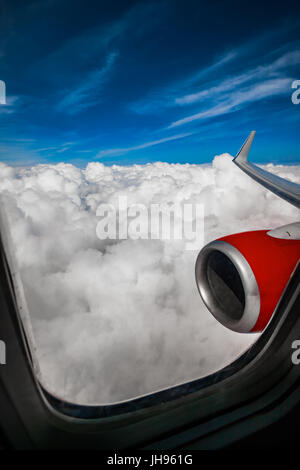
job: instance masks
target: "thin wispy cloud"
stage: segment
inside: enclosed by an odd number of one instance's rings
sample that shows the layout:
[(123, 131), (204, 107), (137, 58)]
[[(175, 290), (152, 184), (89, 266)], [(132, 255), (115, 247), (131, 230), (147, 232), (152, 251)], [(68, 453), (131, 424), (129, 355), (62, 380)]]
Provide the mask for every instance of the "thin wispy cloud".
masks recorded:
[(77, 144), (77, 142), (67, 142), (63, 144), (57, 151), (58, 153), (62, 153), (67, 151), (71, 149), (71, 148)]
[(172, 107), (176, 104), (176, 100), (179, 93), (182, 93), (186, 90), (194, 86), (198, 81), (215, 72), (219, 69), (236, 59), (241, 52), (237, 50), (233, 50), (223, 54), (217, 60), (206, 67), (203, 67), (187, 77), (176, 81), (150, 93), (144, 98), (136, 102), (129, 104), (128, 108), (138, 114), (147, 114), (160, 111), (164, 108)]
[[(258, 37), (253, 38), (237, 47), (230, 50), (227, 50), (220, 55), (212, 62), (201, 66), (194, 72), (178, 80), (172, 81), (162, 87), (152, 90), (144, 97), (128, 105), (129, 109), (138, 114), (157, 114), (168, 109), (199, 101), (209, 94), (209, 90), (213, 89), (217, 93), (221, 87), (225, 89), (225, 85), (229, 89), (252, 79), (257, 79), (264, 74), (271, 78), (273, 74), (283, 71), (284, 68), (293, 66), (299, 63), (300, 50), (289, 51), (284, 44), (276, 53), (283, 55), (267, 65), (259, 63), (261, 57), (254, 58), (259, 64), (255, 67), (251, 67), (247, 72), (238, 73), (228, 77), (232, 69), (238, 69), (247, 62), (253, 63), (253, 53), (257, 56), (257, 50), (263, 50), (266, 43), (271, 42), (284, 33), (284, 28), (279, 28), (276, 30), (270, 30)], [(227, 76), (227, 78), (221, 80), (221, 84), (216, 85), (200, 91), (199, 87), (207, 86), (207, 83), (218, 82), (217, 78)], [(292, 46), (297, 48), (297, 42)], [(272, 56), (273, 51), (268, 55)]]
[[(201, 104), (201, 110), (197, 112), (176, 120), (167, 126), (167, 129), (178, 127), (195, 121), (207, 119), (227, 114), (238, 110), (245, 106), (263, 99), (274, 97), (290, 92), (291, 77), (286, 77), (288, 69), (300, 63), (300, 50), (295, 50), (284, 54), (280, 57), (268, 64), (259, 65), (248, 70), (242, 73), (227, 77), (218, 84), (201, 90), (197, 92), (190, 93), (175, 97), (176, 86), (174, 86), (171, 94), (169, 89), (167, 96), (164, 96), (162, 106), (166, 106), (166, 100), (168, 100), (168, 107), (174, 107)], [(232, 51), (206, 69), (207, 75), (214, 70), (219, 68), (235, 59), (238, 55), (237, 51)], [(184, 84), (184, 88), (193, 87), (202, 74), (198, 72), (191, 76), (181, 82), (178, 86), (177, 93)], [(155, 106), (159, 103), (159, 98), (154, 101)], [(144, 102), (144, 111), (148, 105)], [(149, 103), (148, 111), (153, 104)]]
[(287, 76), (289, 70), (300, 63), (300, 50), (296, 50), (284, 54), (269, 64), (265, 65), (260, 65), (240, 74), (235, 75), (225, 79), (217, 85), (189, 94), (176, 98), (174, 105), (176, 104), (182, 107), (188, 105), (202, 104), (202, 110), (172, 122), (167, 128), (169, 129), (199, 120), (222, 115), (239, 109), (253, 102), (266, 98), (274, 97), (290, 92), (291, 78)]
[(118, 52), (111, 52), (107, 57), (104, 65), (100, 69), (90, 72), (84, 81), (84, 82), (77, 86), (66, 94), (66, 95), (58, 105), (57, 108), (70, 114), (74, 114), (79, 112), (100, 102), (101, 100), (101, 92), (105, 83), (106, 83), (108, 79), (118, 56)]
[(220, 96), (225, 92), (232, 90), (246, 83), (265, 79), (265, 77), (273, 77), (281, 75), (285, 71), (286, 67), (294, 66), (300, 63), (300, 51), (296, 50), (285, 54), (270, 64), (256, 67), (246, 72), (226, 79), (222, 81), (216, 86), (205, 89), (198, 92), (177, 97), (174, 104), (185, 105), (191, 104), (217, 96)]
[[(51, 83), (59, 83), (59, 86), (73, 84), (76, 76), (80, 76), (87, 71), (93, 72), (90, 67), (90, 64), (98, 64), (99, 58), (107, 56), (108, 60), (112, 60), (113, 51), (117, 50), (121, 47), (126, 35), (137, 36), (142, 34), (138, 25), (143, 25), (143, 30), (146, 30), (151, 25), (147, 23), (147, 18), (151, 17), (153, 23), (153, 16), (155, 12), (155, 5), (148, 2), (148, 4), (135, 5), (128, 9), (121, 15), (103, 24), (84, 29), (67, 37), (48, 54), (42, 57), (42, 59), (36, 62), (34, 72), (38, 69), (39, 73), (43, 73), (45, 81), (50, 75), (51, 79)], [(100, 9), (104, 8), (99, 5)], [(54, 69), (56, 73), (52, 73)]]
[(181, 139), (189, 136), (193, 134), (193, 132), (186, 132), (188, 133), (183, 133), (152, 141), (145, 142), (141, 144), (129, 147), (123, 148), (116, 148), (106, 149), (101, 151), (97, 154), (96, 158), (100, 158), (110, 156), (117, 156), (128, 153), (134, 151), (143, 149), (161, 144), (175, 140)]
[(223, 115), (240, 109), (242, 105), (246, 105), (265, 98), (282, 94), (287, 93), (290, 87), (291, 79), (276, 79), (263, 82), (252, 86), (252, 87), (231, 93), (224, 101), (205, 110), (175, 121), (168, 126), (169, 129), (176, 127), (198, 120)]

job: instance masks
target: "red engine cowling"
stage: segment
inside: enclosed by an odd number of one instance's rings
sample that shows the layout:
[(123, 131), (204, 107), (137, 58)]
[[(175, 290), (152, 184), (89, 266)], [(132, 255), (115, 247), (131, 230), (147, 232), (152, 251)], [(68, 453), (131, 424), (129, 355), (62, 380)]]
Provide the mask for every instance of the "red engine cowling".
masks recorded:
[(206, 305), (215, 318), (228, 328), (238, 332), (255, 332), (262, 331), (269, 321), (290, 277), (294, 270), (300, 257), (300, 240), (290, 240), (275, 238), (269, 235), (266, 230), (260, 230), (235, 234), (221, 238), (206, 245), (199, 253), (196, 264), (196, 280), (199, 292)]

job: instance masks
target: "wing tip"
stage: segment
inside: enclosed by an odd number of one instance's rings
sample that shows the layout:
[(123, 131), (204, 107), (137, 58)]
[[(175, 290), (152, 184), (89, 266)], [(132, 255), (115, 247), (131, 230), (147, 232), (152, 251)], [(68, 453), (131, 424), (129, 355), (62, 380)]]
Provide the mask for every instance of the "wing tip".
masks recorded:
[(253, 141), (256, 131), (254, 130), (252, 131), (251, 131), (249, 135), (243, 144), (241, 148), (234, 159), (235, 162), (243, 161), (247, 161), (249, 151)]

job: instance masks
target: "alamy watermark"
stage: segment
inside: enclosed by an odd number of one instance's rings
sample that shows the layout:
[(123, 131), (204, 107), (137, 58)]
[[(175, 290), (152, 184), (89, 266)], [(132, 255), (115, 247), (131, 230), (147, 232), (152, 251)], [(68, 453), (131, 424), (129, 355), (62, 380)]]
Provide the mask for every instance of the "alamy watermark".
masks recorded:
[(295, 88), (295, 90), (292, 94), (291, 99), (293, 104), (298, 105), (300, 102), (300, 80), (296, 80), (294, 81), (293, 81), (292, 85), (291, 85), (294, 90)]
[(204, 238), (204, 208), (203, 204), (180, 203), (166, 203), (145, 205), (140, 203), (128, 204), (128, 200), (127, 196), (119, 196), (116, 204), (100, 204), (95, 215), (100, 218), (96, 228), (96, 233), (99, 239), (121, 240), (130, 239), (135, 240), (142, 239), (161, 240), (180, 240), (185, 242), (185, 250), (195, 250), (203, 246)]
[(2, 80), (0, 80), (0, 105), (5, 105), (6, 103), (6, 85), (4, 81)]
[(6, 345), (4, 341), (0, 340), (0, 365), (5, 365), (6, 363)]
[(292, 344), (292, 349), (296, 350), (292, 353), (291, 359), (293, 364), (295, 365), (299, 365), (300, 363), (300, 340), (294, 340)]

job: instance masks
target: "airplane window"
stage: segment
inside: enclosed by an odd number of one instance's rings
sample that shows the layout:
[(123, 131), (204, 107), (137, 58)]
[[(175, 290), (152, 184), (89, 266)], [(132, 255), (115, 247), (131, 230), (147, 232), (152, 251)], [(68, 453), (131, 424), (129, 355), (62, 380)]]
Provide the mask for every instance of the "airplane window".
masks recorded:
[[(1, 164), (1, 188), (2, 206), (7, 214), (13, 249), (23, 285), (40, 371), (39, 380), (48, 391), (69, 401), (84, 404), (104, 404), (126, 400), (211, 374), (229, 364), (249, 348), (259, 334), (240, 334), (225, 328), (209, 312), (198, 293), (195, 277), (195, 264), (199, 251), (207, 242), (230, 233), (273, 226), (276, 215), (276, 224), (288, 222), (294, 217), (294, 209), (289, 207), (278, 216), (274, 195), (264, 198), (264, 191), (236, 168), (228, 154), (214, 157), (211, 165), (175, 165), (158, 163), (128, 166), (108, 166), (94, 161), (82, 169), (70, 164), (45, 164), (22, 168)], [(155, 225), (148, 227), (143, 209), (148, 209), (149, 222), (151, 205), (164, 203), (164, 209), (174, 200), (183, 203), (204, 205), (204, 213), (197, 213), (200, 230), (204, 221), (204, 237), (190, 247), (191, 239), (164, 238)], [(209, 258), (208, 279), (214, 287), (217, 300), (233, 319), (241, 317), (246, 295), (235, 267), (223, 253), (216, 253)], [(100, 222), (108, 230), (116, 214), (117, 229), (124, 232), (126, 223), (132, 235), (125, 238), (99, 238)], [(247, 186), (257, 195), (251, 201), (238, 196)], [(128, 196), (128, 221), (119, 207), (124, 195)], [(279, 166), (278, 170), (283, 176), (291, 171), (289, 167)], [(257, 199), (261, 203), (261, 213), (257, 212)], [(175, 213), (171, 227), (177, 227)]]
[[(299, 108), (297, 104), (300, 55), (294, 22), (273, 7), (268, 25), (253, 7), (245, 26), (224, 2), (218, 2), (218, 19), (212, 2), (93, 1), (87, 9), (86, 2), (20, 1), (0, 1), (1, 74), (0, 79), (0, 209), (5, 215), (8, 224), (0, 228), (8, 233), (15, 266), (13, 278), (18, 284), (20, 313), (36, 359), (38, 378), (46, 390), (68, 401), (81, 404), (104, 404), (120, 402), (207, 376), (232, 363), (255, 342), (276, 308), (272, 291), (260, 287), (245, 254), (241, 269), (225, 251), (214, 250), (206, 260), (205, 289), (201, 290), (202, 274), (197, 278), (197, 261), (200, 251), (212, 242), (240, 232), (270, 230), (298, 221), (299, 182)], [(298, 258), (296, 248), (288, 248), (288, 255), (277, 246), (285, 273), (276, 277), (276, 260), (266, 243), (275, 286), (278, 300)], [(259, 322), (261, 293), (267, 291), (265, 323)], [(255, 132), (250, 129), (257, 129), (257, 146), (250, 166), (247, 157)], [(234, 164), (231, 153), (235, 153), (251, 131)], [(266, 171), (288, 180), (281, 184), (279, 179), (266, 176)], [(293, 226), (289, 236), (296, 238), (299, 228)], [(217, 305), (219, 316), (210, 311)]]

